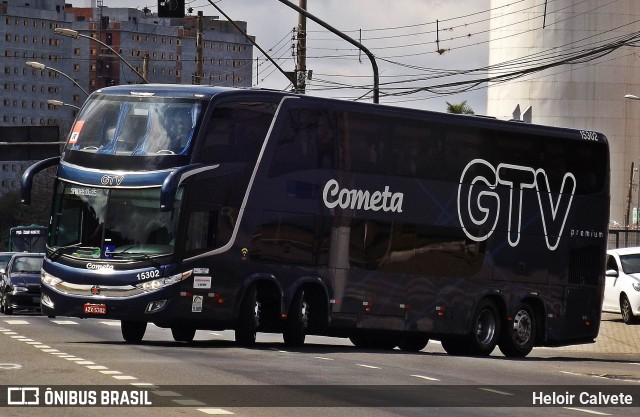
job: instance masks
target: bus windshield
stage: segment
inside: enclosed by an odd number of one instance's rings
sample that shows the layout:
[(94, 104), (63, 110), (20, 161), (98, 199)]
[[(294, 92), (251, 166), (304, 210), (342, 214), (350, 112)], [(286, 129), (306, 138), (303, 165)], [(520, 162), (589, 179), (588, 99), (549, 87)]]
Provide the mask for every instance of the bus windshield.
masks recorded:
[(139, 156), (185, 154), (194, 135), (197, 123), (203, 104), (197, 100), (154, 97), (141, 97), (103, 96), (99, 95), (88, 100), (72, 129), (66, 146), (68, 150), (81, 151), (95, 153)]
[[(175, 221), (177, 222), (179, 202), (175, 205), (176, 209), (167, 212), (159, 210), (160, 188), (132, 189), (107, 189), (81, 186), (59, 182), (56, 188), (55, 193), (50, 241), (50, 248), (59, 254), (66, 254), (77, 258), (127, 260), (172, 254), (174, 250)], [(181, 200), (179, 192), (176, 200)]]

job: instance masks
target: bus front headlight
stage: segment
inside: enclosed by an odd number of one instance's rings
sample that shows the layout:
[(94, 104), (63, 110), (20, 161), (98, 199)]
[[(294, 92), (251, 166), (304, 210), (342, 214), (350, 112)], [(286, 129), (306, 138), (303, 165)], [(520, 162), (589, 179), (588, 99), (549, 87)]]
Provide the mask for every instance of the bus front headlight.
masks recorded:
[(49, 287), (56, 287), (60, 282), (61, 284), (62, 280), (48, 273), (43, 270), (41, 270), (41, 282), (45, 285)]
[(136, 285), (136, 287), (146, 292), (155, 291), (168, 286), (173, 285), (187, 278), (192, 275), (192, 269), (183, 273), (176, 274), (168, 277), (156, 279), (144, 282), (140, 284)]

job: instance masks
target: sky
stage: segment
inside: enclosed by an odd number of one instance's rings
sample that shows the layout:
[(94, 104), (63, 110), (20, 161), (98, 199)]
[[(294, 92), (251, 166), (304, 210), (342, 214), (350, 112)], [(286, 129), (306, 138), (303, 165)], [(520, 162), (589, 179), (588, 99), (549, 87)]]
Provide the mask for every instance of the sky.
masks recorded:
[[(488, 24), (490, 0), (307, 0), (307, 11), (361, 43), (374, 54), (379, 71), (380, 103), (398, 106), (446, 112), (447, 102), (456, 104), (466, 101), (477, 114), (486, 114), (486, 83), (478, 89), (450, 95), (423, 91), (429, 87), (469, 78), (450, 73), (486, 67), (488, 63)], [(373, 70), (371, 61), (354, 46), (309, 19), (307, 25), (307, 70), (313, 71), (312, 78), (307, 84), (307, 94), (351, 100), (372, 101)], [(246, 21), (248, 33), (254, 36), (257, 43), (286, 71), (294, 70), (292, 30), (298, 23), (298, 13), (277, 0), (217, 0), (215, 4), (234, 20)], [(286, 90), (291, 87), (287, 79), (254, 47), (254, 58), (260, 58), (257, 70), (254, 63), (254, 86)], [(201, 10), (205, 16), (223, 16), (206, 0), (186, 0), (187, 7), (192, 7), (194, 14)], [(102, 0), (105, 7), (131, 7), (131, 0)], [(148, 7), (157, 12), (157, 0), (141, 0), (134, 8), (142, 9)], [(70, 0), (75, 7), (89, 7), (92, 0)], [(297, 5), (300, 0), (289, 0)]]

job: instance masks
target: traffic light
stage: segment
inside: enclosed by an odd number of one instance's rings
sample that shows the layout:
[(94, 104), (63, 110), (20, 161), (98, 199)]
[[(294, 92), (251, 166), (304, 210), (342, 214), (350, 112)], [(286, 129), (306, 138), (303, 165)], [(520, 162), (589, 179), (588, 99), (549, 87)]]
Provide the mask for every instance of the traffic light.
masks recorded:
[(185, 0), (158, 0), (158, 17), (182, 18), (185, 16)]

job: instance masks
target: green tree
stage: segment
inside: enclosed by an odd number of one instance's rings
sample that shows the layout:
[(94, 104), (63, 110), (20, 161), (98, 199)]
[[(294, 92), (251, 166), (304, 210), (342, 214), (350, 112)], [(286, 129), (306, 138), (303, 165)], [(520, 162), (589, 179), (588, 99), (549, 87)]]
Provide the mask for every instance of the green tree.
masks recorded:
[(465, 100), (458, 104), (446, 102), (447, 106), (447, 111), (448, 113), (459, 114), (467, 114), (471, 115), (475, 114), (475, 113), (472, 108), (468, 105), (466, 100)]

